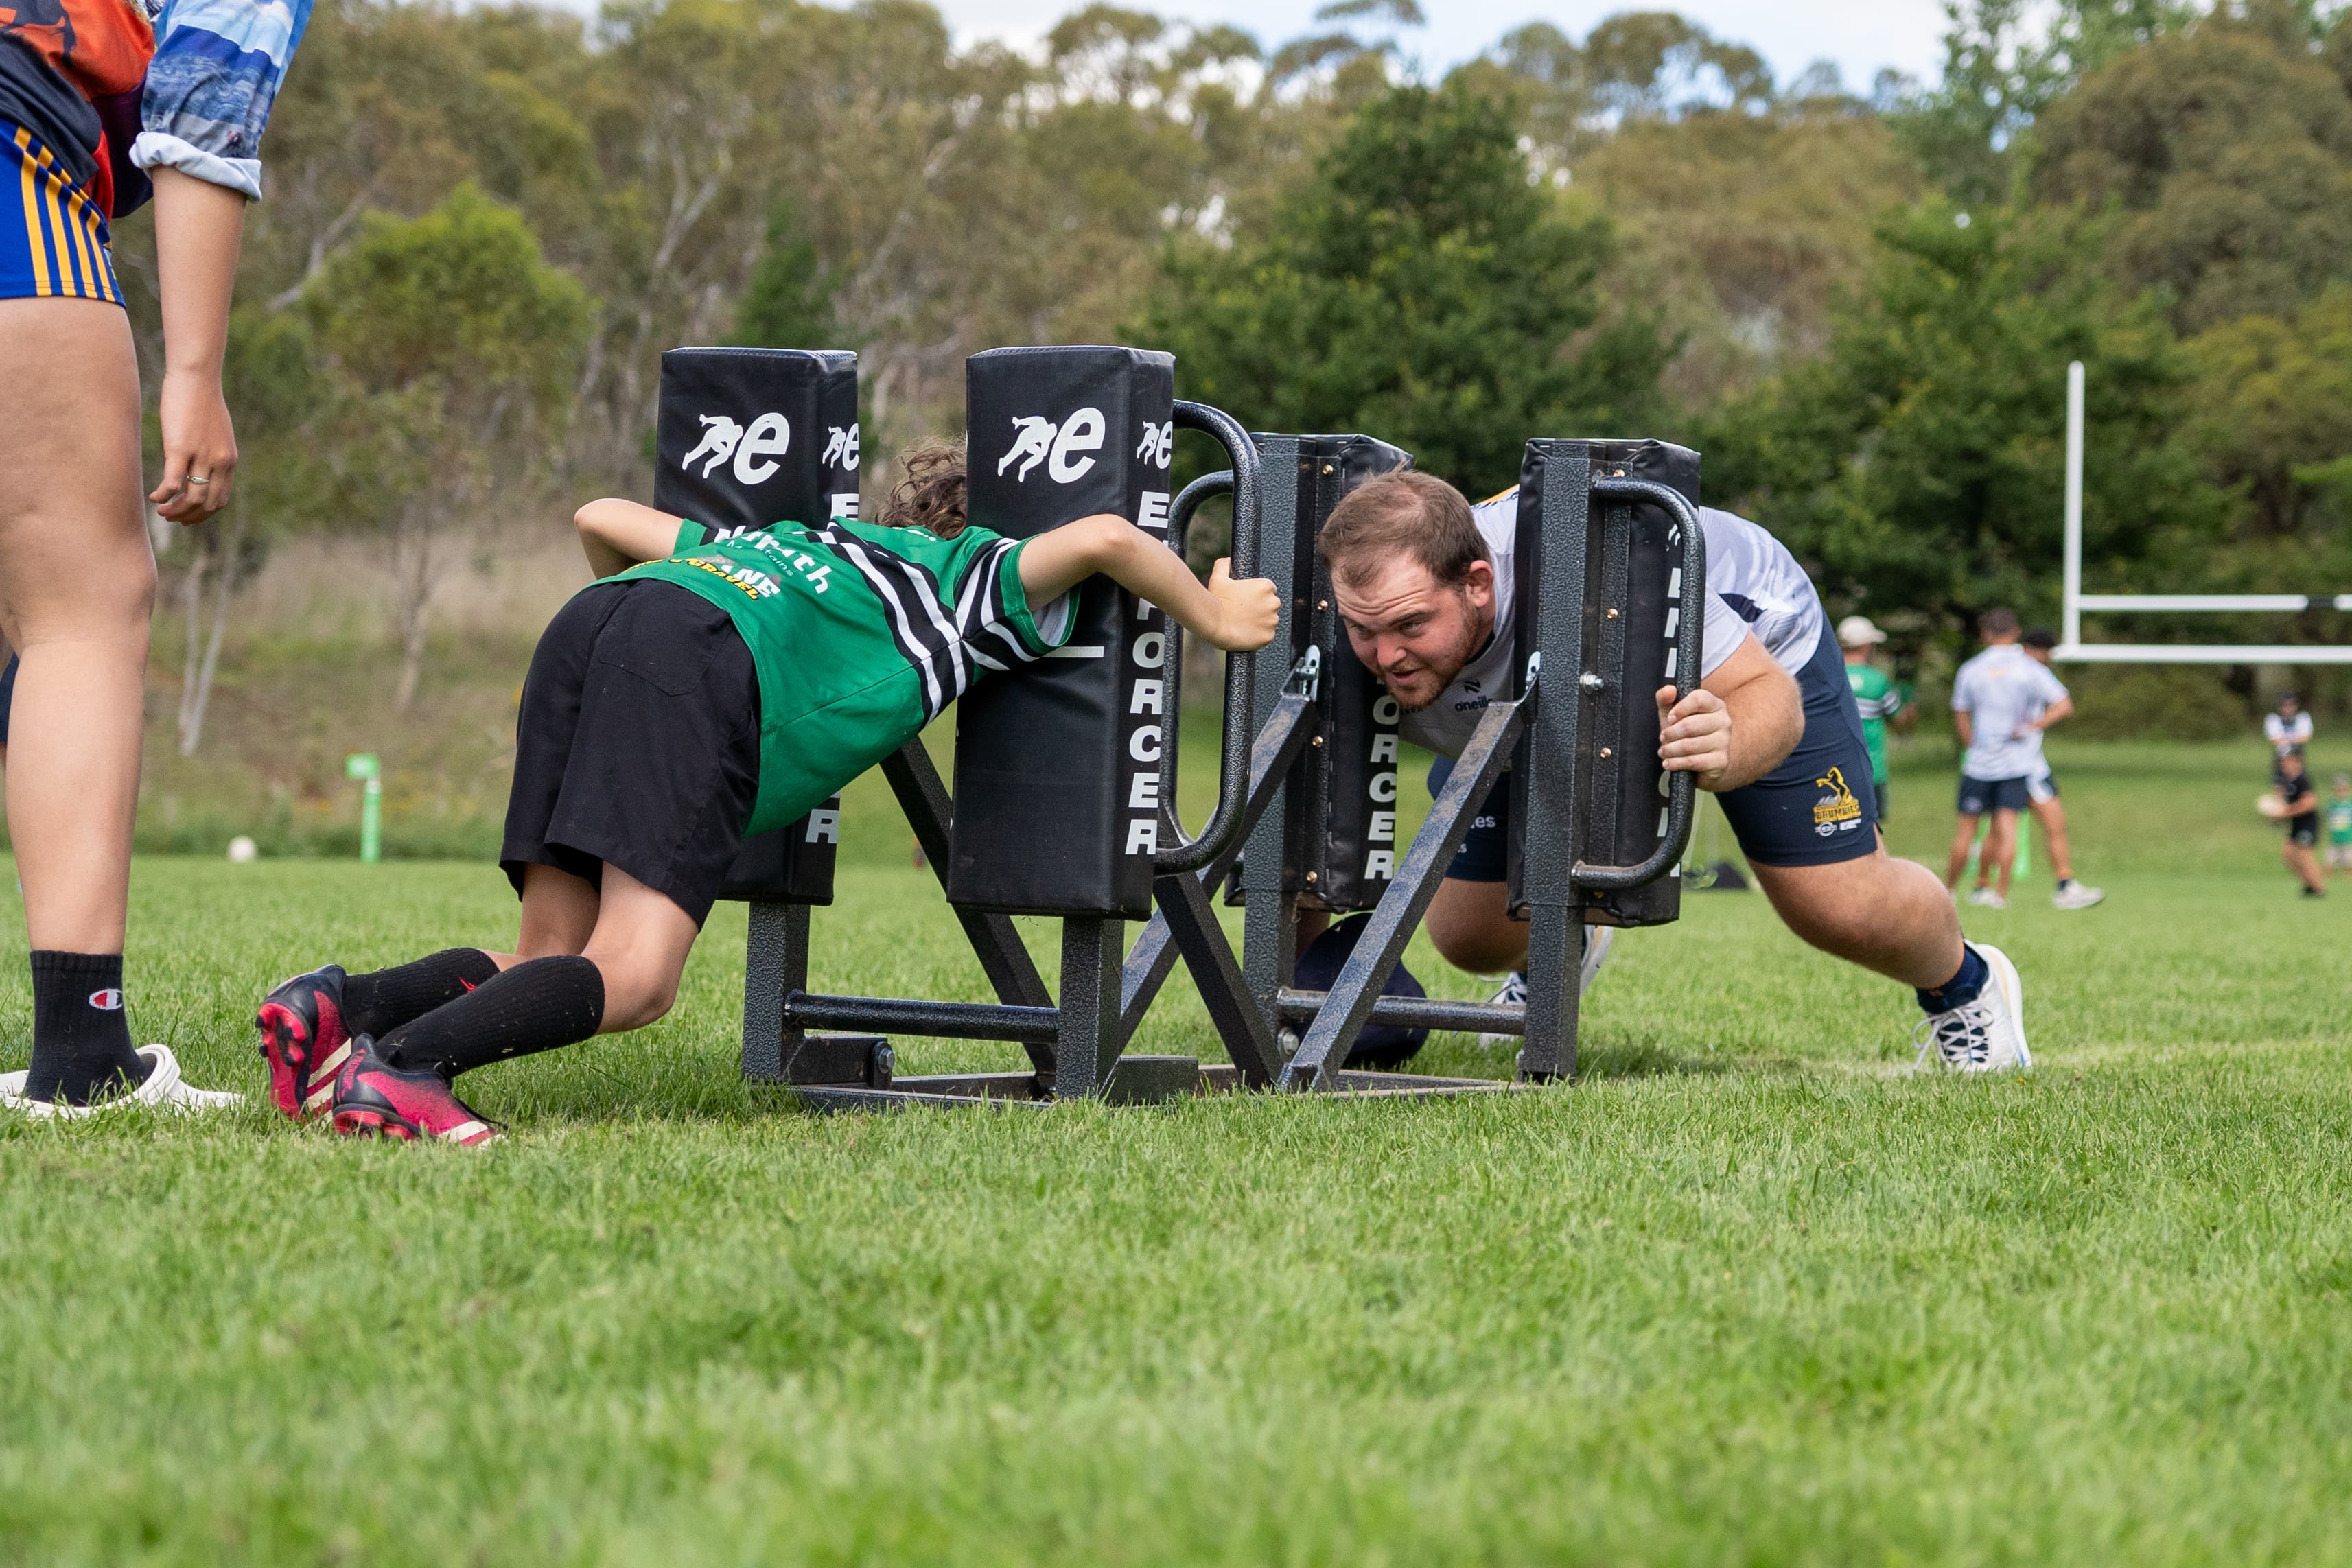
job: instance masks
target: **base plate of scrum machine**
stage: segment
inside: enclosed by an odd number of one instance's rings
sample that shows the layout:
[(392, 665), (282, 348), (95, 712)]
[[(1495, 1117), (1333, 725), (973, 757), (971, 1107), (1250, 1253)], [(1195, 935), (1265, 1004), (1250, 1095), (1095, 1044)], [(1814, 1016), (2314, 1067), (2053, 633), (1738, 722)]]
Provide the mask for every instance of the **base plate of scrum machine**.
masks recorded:
[[(954, 1109), (1045, 1108), (1057, 1104), (1049, 1082), (1034, 1072), (1009, 1071), (897, 1076), (891, 1046), (878, 1036), (813, 1035), (792, 1061), (789, 1085), (804, 1104), (819, 1112), (863, 1111), (924, 1106)], [(1186, 1098), (1241, 1092), (1246, 1088), (1239, 1070), (1225, 1063), (1203, 1063), (1192, 1056), (1122, 1054), (1100, 1098), (1109, 1105), (1164, 1104)], [(1350, 1070), (1340, 1074), (1339, 1096), (1358, 1098), (1412, 1098), (1513, 1092), (1522, 1086), (1507, 1081)]]

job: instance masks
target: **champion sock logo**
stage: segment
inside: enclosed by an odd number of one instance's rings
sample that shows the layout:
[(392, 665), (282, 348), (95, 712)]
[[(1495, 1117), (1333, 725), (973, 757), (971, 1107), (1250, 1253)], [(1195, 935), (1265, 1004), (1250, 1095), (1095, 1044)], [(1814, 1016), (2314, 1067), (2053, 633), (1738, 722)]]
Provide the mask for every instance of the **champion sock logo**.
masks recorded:
[(119, 988), (107, 988), (91, 993), (88, 999), (89, 1007), (102, 1010), (120, 1011), (124, 1006), (124, 992)]

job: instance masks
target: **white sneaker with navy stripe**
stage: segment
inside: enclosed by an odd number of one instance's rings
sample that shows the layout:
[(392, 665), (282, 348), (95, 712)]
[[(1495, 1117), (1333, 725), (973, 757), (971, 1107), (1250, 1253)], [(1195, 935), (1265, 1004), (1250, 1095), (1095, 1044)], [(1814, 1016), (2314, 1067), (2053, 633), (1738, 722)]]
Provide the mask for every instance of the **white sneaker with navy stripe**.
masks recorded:
[[(1588, 992), (1613, 942), (1615, 926), (1588, 926), (1585, 930), (1586, 940), (1580, 970), (1580, 997)], [(1515, 970), (1507, 976), (1501, 988), (1489, 998), (1489, 1002), (1524, 1006), (1528, 998), (1526, 974)], [(1496, 1033), (1484, 1033), (1479, 1037), (1480, 1044), (1488, 1049), (1514, 1047), (1519, 1037)]]
[(1917, 1066), (1925, 1067), (1932, 1054), (1949, 1071), (1967, 1072), (2027, 1071), (2033, 1066), (2022, 1022), (2021, 983), (2013, 964), (1995, 946), (1968, 944), (1984, 960), (1990, 973), (1974, 1000), (1920, 1019), (1913, 1036), (1918, 1046)]

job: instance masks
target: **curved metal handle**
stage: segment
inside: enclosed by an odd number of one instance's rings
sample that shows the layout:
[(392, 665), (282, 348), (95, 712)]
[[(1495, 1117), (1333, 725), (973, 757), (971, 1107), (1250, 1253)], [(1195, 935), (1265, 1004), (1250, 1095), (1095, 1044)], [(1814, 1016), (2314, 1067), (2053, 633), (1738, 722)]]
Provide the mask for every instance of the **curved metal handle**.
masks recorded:
[[(1168, 545), (1181, 557), (1188, 559), (1189, 529), (1201, 505), (1215, 496), (1229, 494), (1234, 486), (1233, 471), (1225, 468), (1196, 479), (1176, 497), (1171, 507), (1168, 527)], [(1175, 793), (1180, 747), (1164, 743), (1160, 752), (1160, 818), (1166, 842), (1180, 844), (1191, 841), (1178, 810)], [(1171, 617), (1167, 626), (1163, 701), (1165, 714), (1181, 716), (1185, 632)]]
[[(1256, 653), (1228, 655), (1219, 796), (1209, 821), (1197, 839), (1183, 840), (1173, 809), (1175, 734), (1180, 716), (1171, 703), (1165, 726), (1161, 778), (1165, 818), (1178, 833), (1178, 842), (1153, 854), (1155, 875), (1196, 872), (1222, 855), (1240, 831), (1247, 799), (1250, 753), (1254, 732), (1250, 710)], [(1232, 574), (1236, 579), (1256, 577), (1263, 489), (1256, 445), (1236, 420), (1212, 406), (1179, 400), (1173, 405), (1174, 423), (1211, 434), (1223, 446), (1230, 460), (1234, 499)], [(1186, 488), (1185, 497), (1200, 491), (1194, 508), (1206, 495), (1203, 479)], [(1181, 652), (1179, 643), (1167, 644), (1171, 654)], [(1176, 514), (1171, 506), (1171, 535)]]
[[(1694, 507), (1679, 492), (1651, 481), (1612, 477), (1592, 480), (1591, 494), (1598, 498), (1647, 500), (1675, 514), (1682, 528), (1681, 612), (1676, 627), (1675, 688), (1678, 701), (1697, 685), (1705, 618), (1706, 544), (1703, 528)], [(1669, 776), (1666, 829), (1660, 843), (1651, 855), (1635, 866), (1604, 866), (1578, 862), (1570, 873), (1575, 884), (1600, 892), (1630, 889), (1655, 880), (1680, 861), (1686, 848), (1695, 813), (1696, 775), (1679, 770)]]

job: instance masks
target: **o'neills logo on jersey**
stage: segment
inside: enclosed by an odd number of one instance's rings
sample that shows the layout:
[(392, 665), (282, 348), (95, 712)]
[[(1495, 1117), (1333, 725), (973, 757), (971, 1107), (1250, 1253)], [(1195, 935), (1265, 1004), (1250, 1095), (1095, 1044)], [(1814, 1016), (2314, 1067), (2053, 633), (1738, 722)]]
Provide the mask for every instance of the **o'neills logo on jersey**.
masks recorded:
[(121, 1010), (125, 1004), (124, 993), (121, 988), (108, 988), (91, 993), (88, 999), (89, 1006), (100, 1010), (113, 1011)]
[(828, 441), (821, 459), (824, 465), (854, 471), (860, 465), (859, 425), (855, 422), (846, 427), (828, 426)]
[[(709, 478), (717, 468), (731, 460), (733, 477), (745, 486), (763, 484), (782, 469), (778, 461), (790, 450), (791, 426), (784, 415), (772, 412), (757, 414), (747, 426), (722, 413), (698, 416), (705, 432), (697, 445), (681, 460), (680, 468), (690, 470), (698, 461), (702, 462), (701, 477)], [(854, 452), (856, 439), (854, 427), (845, 439)], [(847, 465), (855, 466), (854, 456)]]
[(1016, 483), (1024, 482), (1042, 462), (1050, 478), (1059, 484), (1071, 484), (1094, 469), (1096, 459), (1080, 455), (1100, 451), (1105, 442), (1106, 422), (1099, 409), (1087, 406), (1073, 413), (1057, 425), (1049, 416), (1013, 416), (1014, 436), (1012, 446), (1002, 455), (995, 471), (1001, 476), (1017, 464)]

